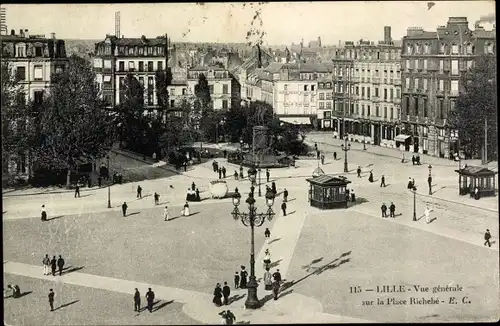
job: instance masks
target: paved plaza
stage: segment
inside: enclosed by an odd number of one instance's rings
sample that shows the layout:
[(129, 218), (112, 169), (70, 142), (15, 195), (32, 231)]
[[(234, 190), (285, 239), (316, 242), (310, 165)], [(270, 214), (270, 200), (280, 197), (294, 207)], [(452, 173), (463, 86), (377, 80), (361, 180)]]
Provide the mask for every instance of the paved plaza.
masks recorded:
[[(398, 151), (393, 156), (353, 150), (348, 153), (350, 173), (343, 174), (343, 154), (336, 143), (320, 142), (320, 136), (310, 135), (307, 140), (316, 141), (327, 157), (321, 168), (328, 174), (346, 175), (359, 200), (347, 209), (323, 211), (310, 207), (307, 198), (308, 185), (305, 180), (318, 165), (317, 160), (299, 160), (296, 167), (271, 170), (271, 181), (275, 181), (279, 193), (286, 187), (289, 192), (288, 215), (283, 217), (280, 209), (282, 194), (277, 196), (274, 207), (276, 214), (273, 220), (255, 229), (256, 277), (262, 279), (264, 250), (270, 248), (273, 270), (278, 268), (285, 279), (279, 300), (273, 301), (261, 283), (258, 289), (259, 298), (267, 301), (262, 308), (255, 311), (243, 309), (247, 290), (233, 289), (233, 274), (244, 264), (249, 270), (250, 229), (232, 218), (230, 213), (233, 207), (230, 199), (209, 199), (209, 181), (218, 178), (208, 162), (184, 173), (166, 178), (111, 186), (112, 209), (107, 209), (107, 188), (82, 192), (82, 197), (75, 199), (72, 192), (49, 194), (3, 195), (4, 254), (4, 284), (16, 284), (29, 293), (19, 299), (5, 298), (6, 324), (14, 325), (50, 324), (219, 324), (218, 312), (227, 308), (212, 305), (212, 294), (215, 284), (227, 281), (232, 288), (230, 309), (236, 316), (236, 322), (253, 323), (316, 323), (385, 322), (492, 321), (498, 319), (498, 235), (498, 202), (496, 197), (477, 200), (457, 195), (456, 163), (433, 158), (419, 167), (401, 163)], [(425, 298), (438, 295), (442, 300), (467, 296), (471, 303), (427, 305), (389, 306), (363, 305), (364, 301), (390, 298), (405, 299), (424, 294), (351, 293), (351, 287), (371, 288), (384, 285), (432, 286), (460, 285), (464, 289), (459, 293), (426, 294)], [(133, 294), (135, 286), (140, 289), (143, 303), (148, 286), (156, 292), (158, 311), (133, 313)], [(44, 276), (41, 261), (46, 252), (51, 256), (62, 254), (68, 266), (67, 272), (61, 276)], [(226, 181), (231, 192), (237, 186), (245, 199), (250, 185), (248, 180), (234, 180), (232, 175), (239, 167), (217, 159), (228, 170)], [(190, 204), (191, 216), (180, 216), (186, 192), (194, 180), (204, 201)], [(409, 176), (417, 182), (417, 222), (412, 221), (413, 195), (405, 188)], [(396, 205), (396, 219), (381, 219), (380, 206), (392, 202)], [(56, 306), (64, 307), (49, 313), (47, 294), (51, 286), (56, 293)], [(428, 163), (433, 164), (434, 194), (430, 197), (427, 192)], [(427, 225), (421, 215), (426, 205), (432, 206), (433, 221)], [(483, 235), (487, 227), (492, 232), (492, 248), (483, 246)], [(40, 223), (39, 210), (42, 204), (46, 205), (50, 221)], [(162, 209), (168, 206), (174, 220), (163, 222)], [(271, 229), (272, 244), (265, 244), (264, 227)], [(125, 201), (129, 204), (128, 217), (122, 217), (120, 206)], [(161, 205), (153, 206), (153, 192), (159, 192)], [(264, 198), (257, 198), (258, 211), (265, 212)], [(143, 189), (143, 199), (136, 199), (136, 188), (139, 183)], [(379, 177), (385, 174), (387, 187), (381, 189)], [(354, 173), (359, 164), (364, 176), (358, 179)], [(371, 169), (376, 181), (369, 184), (367, 177)], [(332, 151), (337, 151), (339, 160), (333, 161)]]

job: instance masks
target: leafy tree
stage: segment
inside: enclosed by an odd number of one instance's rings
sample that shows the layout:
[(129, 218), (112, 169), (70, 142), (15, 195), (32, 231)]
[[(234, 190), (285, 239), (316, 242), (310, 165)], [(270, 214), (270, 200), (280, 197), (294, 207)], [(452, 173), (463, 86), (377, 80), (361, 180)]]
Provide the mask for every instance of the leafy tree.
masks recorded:
[(183, 100), (179, 106), (170, 112), (167, 117), (164, 129), (161, 131), (159, 139), (159, 146), (167, 153), (174, 151), (181, 147), (183, 145), (191, 143), (194, 141), (195, 136), (191, 127), (190, 120), (191, 105), (187, 100)]
[(233, 104), (229, 110), (225, 114), (225, 120), (226, 122), (224, 126), (225, 132), (230, 137), (230, 141), (234, 143), (235, 142), (239, 142), (241, 135), (242, 130), (246, 127), (247, 121), (245, 108), (237, 104)]
[(75, 170), (81, 162), (87, 162), (104, 157), (112, 143), (113, 127), (112, 120), (109, 114), (105, 111), (103, 103), (100, 99), (98, 87), (95, 81), (95, 75), (90, 64), (85, 59), (75, 56), (71, 56), (67, 67), (64, 72), (52, 75), (53, 85), (50, 93), (44, 102), (40, 114), (40, 137), (39, 142), (34, 150), (34, 155), (37, 163), (42, 167), (52, 169), (67, 169), (67, 183), (69, 187), (71, 171)]
[(163, 70), (158, 70), (155, 75), (157, 100), (159, 108), (165, 113), (169, 106), (169, 99), (168, 86), (171, 85), (172, 79), (172, 75), (170, 70), (165, 71)]
[(488, 159), (497, 159), (498, 155), (497, 148), (497, 100), (496, 96), (497, 92), (496, 77), (496, 58), (488, 56), (477, 57), (475, 66), (463, 75), (460, 82), (464, 90), (457, 99), (455, 109), (451, 111), (448, 124), (453, 128), (458, 130), (461, 147), (466, 153), (472, 157), (480, 157), (484, 147), (485, 119), (489, 128), (487, 129), (488, 141), (487, 147), (488, 151)]

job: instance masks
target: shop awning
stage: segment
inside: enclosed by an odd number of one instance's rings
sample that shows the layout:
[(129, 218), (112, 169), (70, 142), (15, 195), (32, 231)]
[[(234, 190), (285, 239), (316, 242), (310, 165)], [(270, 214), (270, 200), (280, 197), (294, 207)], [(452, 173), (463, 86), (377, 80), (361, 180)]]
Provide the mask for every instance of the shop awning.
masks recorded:
[(302, 125), (307, 125), (311, 124), (311, 121), (309, 117), (280, 117), (280, 121), (293, 124)]
[(404, 142), (411, 136), (409, 135), (399, 134), (401, 135), (397, 135), (394, 139), (395, 141), (400, 142)]

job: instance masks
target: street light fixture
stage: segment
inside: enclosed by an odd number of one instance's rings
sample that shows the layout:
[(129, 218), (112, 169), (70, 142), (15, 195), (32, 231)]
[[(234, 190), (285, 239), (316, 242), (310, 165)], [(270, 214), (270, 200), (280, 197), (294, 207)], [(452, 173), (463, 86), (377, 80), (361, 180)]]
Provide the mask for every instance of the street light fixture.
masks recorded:
[(432, 176), (431, 171), (432, 171), (432, 167), (429, 163), (428, 167), (429, 171), (429, 176)]
[(351, 146), (350, 143), (348, 145), (348, 136), (345, 136), (344, 140), (345, 142), (345, 146), (343, 143), (341, 146), (342, 149), (345, 153), (344, 158), (344, 172), (348, 173), (348, 162), (347, 153), (350, 149)]
[(250, 266), (250, 272), (249, 283), (247, 284), (248, 292), (245, 307), (248, 309), (258, 309), (262, 305), (257, 297), (257, 289), (258, 285), (255, 274), (255, 255), (254, 232), (254, 227), (260, 227), (264, 222), (267, 216), (268, 221), (271, 221), (275, 214), (272, 208), (274, 201), (274, 196), (269, 191), (266, 195), (266, 204), (268, 208), (266, 213), (257, 213), (257, 210), (255, 206), (255, 200), (251, 194), (246, 201), (248, 205), (249, 213), (241, 213), (238, 208), (240, 204), (240, 194), (235, 195), (232, 200), (233, 200), (234, 209), (231, 214), (235, 220), (240, 219), (243, 224), (251, 227), (251, 243)]
[(262, 196), (261, 191), (261, 168), (259, 163), (258, 168), (258, 179), (259, 177), (258, 186), (258, 196), (260, 197)]
[(417, 221), (416, 212), (416, 193), (417, 189), (414, 185), (412, 189), (414, 197), (413, 200), (414, 198), (413, 205), (413, 221)]
[(110, 191), (110, 185), (111, 185), (109, 181), (110, 167), (110, 158), (108, 154), (107, 156), (107, 162), (108, 178), (108, 208), (111, 208)]

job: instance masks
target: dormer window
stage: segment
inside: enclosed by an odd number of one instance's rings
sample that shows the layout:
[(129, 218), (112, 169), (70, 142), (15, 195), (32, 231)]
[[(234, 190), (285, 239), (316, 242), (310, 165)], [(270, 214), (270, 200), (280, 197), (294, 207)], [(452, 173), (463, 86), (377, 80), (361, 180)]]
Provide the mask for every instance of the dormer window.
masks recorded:
[(452, 54), (458, 54), (459, 52), (459, 45), (455, 43), (453, 43), (452, 46), (451, 50)]
[(135, 48), (132, 47), (128, 48), (128, 55), (134, 55), (134, 49)]

